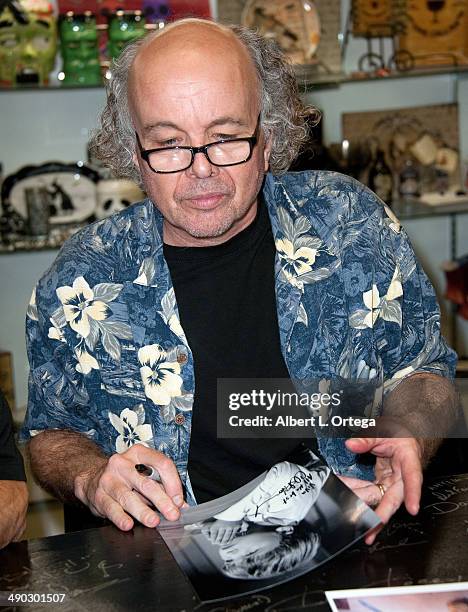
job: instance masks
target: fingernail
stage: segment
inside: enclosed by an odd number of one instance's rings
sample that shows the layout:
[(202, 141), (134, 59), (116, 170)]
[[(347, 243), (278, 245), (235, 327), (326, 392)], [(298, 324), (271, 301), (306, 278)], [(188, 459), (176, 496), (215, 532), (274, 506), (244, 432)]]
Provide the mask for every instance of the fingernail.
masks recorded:
[(122, 530), (126, 531), (131, 529), (133, 525), (131, 521), (130, 521), (127, 520), (122, 522), (121, 527)]
[(177, 495), (172, 498), (172, 501), (179, 507), (181, 506), (184, 500), (182, 495)]
[(147, 521), (146, 521), (149, 527), (155, 527), (158, 523), (159, 521), (157, 516), (151, 515), (153, 516), (148, 517)]
[(168, 512), (168, 517), (172, 519), (176, 519), (179, 517), (179, 513), (177, 509), (173, 508), (171, 508)]

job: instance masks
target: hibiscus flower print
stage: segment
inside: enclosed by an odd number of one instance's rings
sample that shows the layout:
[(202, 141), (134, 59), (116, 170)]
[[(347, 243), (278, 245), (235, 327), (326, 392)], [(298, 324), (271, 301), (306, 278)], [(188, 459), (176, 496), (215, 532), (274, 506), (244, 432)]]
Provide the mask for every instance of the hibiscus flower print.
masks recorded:
[(381, 298), (377, 286), (373, 283), (372, 289), (363, 293), (363, 300), (364, 304), (368, 310), (364, 317), (362, 326), (372, 328), (380, 313)]
[(159, 405), (166, 406), (171, 402), (171, 398), (181, 395), (182, 379), (180, 375), (181, 367), (177, 361), (167, 361), (167, 354), (161, 346), (157, 344), (143, 346), (138, 352), (138, 358), (141, 365), (140, 372), (146, 395), (154, 404)]
[(290, 240), (285, 238), (276, 240), (276, 246), (277, 252), (281, 260), (283, 272), (290, 283), (296, 285), (301, 276), (311, 271), (316, 259), (317, 249), (303, 246), (296, 249)]
[(386, 294), (382, 298), (377, 287), (374, 283), (371, 289), (363, 293), (362, 296), (366, 310), (358, 310), (351, 314), (349, 320), (350, 326), (359, 329), (372, 328), (379, 317), (386, 321), (395, 323), (402, 327), (402, 313), (401, 306), (397, 299), (403, 296), (403, 290), (400, 278), (400, 272), (397, 265)]
[(84, 277), (79, 277), (75, 279), (72, 287), (68, 286), (59, 287), (56, 291), (58, 297), (62, 303), (65, 317), (71, 328), (84, 338), (88, 336), (90, 332), (90, 319), (98, 321), (101, 321), (107, 318), (109, 311), (108, 307), (104, 301), (95, 299), (94, 292), (89, 286)]
[(108, 413), (109, 419), (111, 423), (118, 433), (115, 444), (117, 453), (122, 453), (126, 451), (135, 444), (139, 443), (144, 445), (153, 438), (152, 429), (151, 424), (145, 424), (145, 413), (142, 406), (138, 406), (136, 411), (126, 408), (120, 412), (120, 416), (111, 412)]
[(311, 270), (316, 258), (317, 249), (308, 248), (303, 246), (295, 250), (293, 243), (286, 239), (280, 239), (276, 241), (276, 245), (279, 256), (282, 260), (284, 272), (288, 277), (299, 276)]
[(92, 369), (99, 369), (99, 365), (95, 358), (90, 354), (80, 345), (78, 345), (75, 350), (75, 354), (79, 364), (76, 365), (76, 369), (80, 374), (86, 375), (90, 373)]

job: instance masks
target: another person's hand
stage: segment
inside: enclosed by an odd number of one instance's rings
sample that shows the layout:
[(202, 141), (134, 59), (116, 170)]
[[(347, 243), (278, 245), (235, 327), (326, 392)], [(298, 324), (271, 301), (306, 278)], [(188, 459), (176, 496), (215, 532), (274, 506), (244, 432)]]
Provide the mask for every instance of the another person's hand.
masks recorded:
[[(176, 466), (172, 460), (162, 453), (139, 444), (135, 444), (126, 452), (97, 460), (95, 467), (80, 474), (75, 479), (75, 494), (78, 499), (90, 508), (93, 514), (110, 519), (120, 530), (127, 531), (133, 528), (134, 518), (147, 527), (156, 527), (160, 520), (152, 505), (168, 520), (177, 520), (180, 515), (180, 508), (184, 505), (183, 490)], [(155, 468), (161, 476), (162, 484), (138, 473), (135, 464), (143, 464)]]
[(202, 534), (209, 539), (212, 544), (221, 545), (225, 545), (232, 541), (241, 530), (242, 528), (242, 521), (226, 521), (218, 519), (213, 522), (206, 523), (201, 530)]
[[(407, 511), (414, 516), (418, 513), (423, 479), (421, 460), (421, 447), (415, 438), (357, 438), (346, 441), (346, 446), (353, 452), (359, 454), (370, 452), (376, 456), (375, 474), (376, 480), (372, 482), (346, 477), (339, 477), (348, 486), (364, 501), (372, 506), (376, 506), (375, 511), (381, 519), (383, 524), (387, 523), (404, 501)], [(372, 544), (383, 525), (381, 525), (369, 533), (365, 540), (367, 544)]]
[(12, 541), (20, 540), (24, 532), (26, 525), (26, 515), (28, 503), (28, 490), (25, 482), (20, 481), (0, 480), (0, 503), (1, 507), (0, 518), (0, 549), (6, 546)]

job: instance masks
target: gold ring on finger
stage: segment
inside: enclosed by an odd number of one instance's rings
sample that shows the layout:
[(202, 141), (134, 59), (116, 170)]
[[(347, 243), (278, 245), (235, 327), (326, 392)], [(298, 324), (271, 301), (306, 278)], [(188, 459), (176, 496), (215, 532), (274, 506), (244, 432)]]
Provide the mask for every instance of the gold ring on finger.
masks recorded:
[(381, 498), (383, 498), (386, 492), (386, 488), (385, 485), (379, 482), (376, 482), (375, 484), (378, 488), (380, 492), (381, 496)]

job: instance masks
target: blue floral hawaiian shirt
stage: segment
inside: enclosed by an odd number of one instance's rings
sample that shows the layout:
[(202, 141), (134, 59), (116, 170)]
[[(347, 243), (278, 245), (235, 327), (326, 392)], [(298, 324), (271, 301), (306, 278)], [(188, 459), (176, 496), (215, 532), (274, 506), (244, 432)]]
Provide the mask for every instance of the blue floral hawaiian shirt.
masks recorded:
[[(29, 402), (22, 434), (24, 440), (45, 429), (66, 428), (86, 434), (108, 454), (125, 451), (136, 443), (143, 443), (168, 455), (175, 463), (189, 493), (189, 503), (195, 503), (187, 474), (187, 465), (195, 384), (193, 356), (181, 325), (169, 270), (163, 255), (162, 230), (163, 216), (149, 199), (83, 229), (64, 245), (53, 265), (38, 282), (27, 312), (27, 338), (30, 363)], [(292, 379), (378, 378), (387, 391), (416, 370), (453, 377), (457, 357), (440, 335), (440, 314), (433, 289), (417, 261), (407, 237), (396, 218), (374, 194), (355, 180), (337, 173), (313, 171), (266, 177), (263, 193), (269, 212), (276, 247), (275, 278), (277, 307), (282, 352)], [(340, 439), (318, 437), (320, 448), (333, 471), (359, 477), (370, 477)]]

